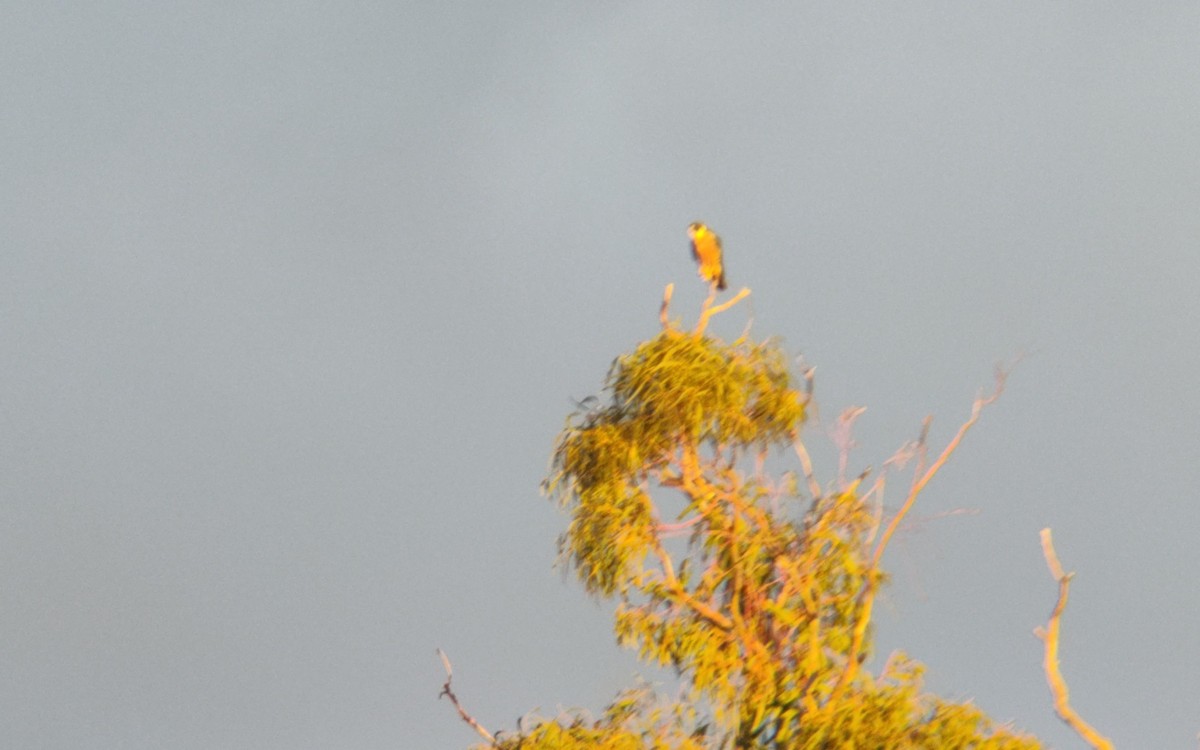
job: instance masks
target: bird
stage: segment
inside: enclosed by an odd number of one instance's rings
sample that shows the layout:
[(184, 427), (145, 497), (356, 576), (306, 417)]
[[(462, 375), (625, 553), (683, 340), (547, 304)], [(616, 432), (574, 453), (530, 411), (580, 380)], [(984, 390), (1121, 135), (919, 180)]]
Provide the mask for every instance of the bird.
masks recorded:
[(711, 284), (715, 284), (718, 290), (726, 289), (726, 283), (722, 253), (722, 245), (720, 237), (702, 222), (697, 221), (690, 224), (688, 228), (688, 234), (690, 239), (693, 258), (699, 263), (699, 276)]

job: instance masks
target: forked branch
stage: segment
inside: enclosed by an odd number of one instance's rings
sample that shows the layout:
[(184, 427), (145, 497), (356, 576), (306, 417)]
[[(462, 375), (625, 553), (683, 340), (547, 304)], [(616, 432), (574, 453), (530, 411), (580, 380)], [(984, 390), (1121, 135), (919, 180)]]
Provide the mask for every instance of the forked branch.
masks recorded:
[[(986, 396), (980, 395), (974, 401), (970, 417), (963, 423), (935, 461), (926, 469), (922, 461), (905, 502), (889, 524), (877, 546), (872, 559), (872, 566), (877, 567), (891, 538), (915, 502), (916, 498), (954, 453), (967, 433), (979, 419), (983, 409), (997, 400), (1003, 392), (1006, 383), (1008, 372), (1001, 368), (996, 368), (995, 385), (991, 394)], [(929, 425), (927, 419), (922, 430), (920, 449), (923, 455)]]
[(724, 311), (732, 307), (750, 294), (749, 288), (743, 287), (734, 297), (719, 305), (714, 306), (710, 305), (714, 298), (712, 294), (708, 298), (703, 305), (701, 314), (693, 334), (698, 338), (702, 336), (707, 326), (709, 320), (711, 316)]
[(668, 283), (664, 290), (664, 294), (660, 309), (660, 322), (663, 330), (667, 330), (669, 326), (668, 311), (670, 302), (673, 295), (674, 283)]
[(1044, 666), (1047, 680), (1054, 698), (1056, 714), (1090, 745), (1098, 750), (1113, 750), (1112, 742), (1101, 734), (1074, 711), (1069, 704), (1069, 691), (1060, 670), (1058, 656), (1061, 618), (1067, 604), (1070, 580), (1074, 577), (1074, 573), (1064, 573), (1053, 546), (1051, 530), (1047, 527), (1041, 531), (1042, 548), (1051, 574), (1059, 584), (1059, 592), (1056, 605), (1045, 628), (1038, 627), (1035, 632), (1045, 645)]
[[(847, 662), (829, 699), (829, 705), (835, 705), (847, 687), (855, 678), (863, 657), (863, 646), (872, 614), (874, 600), (882, 580), (879, 570), (879, 563), (890, 540), (912, 507), (917, 497), (957, 449), (965, 435), (978, 420), (984, 408), (997, 400), (1002, 393), (1007, 377), (1007, 371), (1000, 367), (996, 369), (995, 386), (991, 394), (976, 396), (970, 417), (963, 423), (935, 461), (926, 469), (923, 460), (919, 463), (911, 488), (902, 506), (892, 519), (876, 545), (868, 571), (868, 576), (859, 598), (858, 617), (852, 635)], [(919, 454), (924, 456), (925, 442), (929, 424), (927, 419), (923, 426)]]

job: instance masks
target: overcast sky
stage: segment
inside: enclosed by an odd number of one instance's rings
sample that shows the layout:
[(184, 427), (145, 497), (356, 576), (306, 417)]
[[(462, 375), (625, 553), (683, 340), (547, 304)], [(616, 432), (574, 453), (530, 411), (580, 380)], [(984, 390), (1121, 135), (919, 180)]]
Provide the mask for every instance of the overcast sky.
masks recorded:
[[(877, 653), (901, 648), (928, 666), (928, 688), (1029, 730), (1060, 749), (1082, 746), (1054, 716), (1033, 628), (1045, 621), (1057, 593), (1038, 546), (1038, 530), (1052, 526), (1065, 567), (1078, 572), (1064, 623), (1062, 661), (1075, 707), (1122, 747), (1195, 748), (1200, 725), (1200, 461), (1200, 5), (1193, 2), (825, 3), (5, 3), (0, 14), (0, 724), (11, 748), (454, 748), (477, 739), (437, 695), (444, 676), (433, 649), (451, 654), (459, 696), (488, 728), (509, 728), (528, 710), (603, 706), (640, 668), (613, 644), (608, 611), (552, 567), (564, 516), (538, 493), (554, 438), (575, 400), (597, 392), (611, 359), (655, 333), (663, 285), (677, 283), (674, 313), (692, 322), (704, 292), (688, 253), (685, 225), (702, 218), (724, 236), (730, 286), (754, 294), (712, 326), (717, 335), (773, 335), (817, 369), (817, 398), (826, 424), (846, 407), (863, 404), (855, 466), (878, 465), (933, 413), (935, 445), (948, 439), (998, 362), (1026, 354), (1003, 395), (925, 496), (885, 561), (895, 577), (878, 615)], [(825, 426), (811, 423), (806, 434), (830, 476)]]

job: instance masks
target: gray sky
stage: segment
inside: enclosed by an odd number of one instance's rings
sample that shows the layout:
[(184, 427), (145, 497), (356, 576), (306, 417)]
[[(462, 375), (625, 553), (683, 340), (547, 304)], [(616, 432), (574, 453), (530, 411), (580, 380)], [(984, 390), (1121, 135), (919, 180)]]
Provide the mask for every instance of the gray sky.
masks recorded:
[[(674, 312), (692, 321), (702, 297), (683, 229), (700, 217), (724, 235), (730, 286), (752, 288), (751, 302), (715, 323), (715, 333), (777, 335), (817, 368), (822, 415), (861, 403), (858, 462), (877, 465), (934, 413), (934, 442), (945, 442), (997, 362), (1027, 351), (1006, 392), (925, 497), (886, 561), (896, 578), (879, 615), (878, 652), (901, 648), (927, 665), (929, 689), (967, 699), (1063, 748), (1081, 746), (1054, 718), (1033, 630), (1048, 615), (1056, 592), (1038, 549), (1038, 529), (1053, 526), (1065, 566), (1078, 572), (1064, 626), (1063, 664), (1077, 709), (1125, 747), (1195, 748), (1200, 725), (1200, 512), (1192, 497), (1200, 480), (1198, 247), (1200, 232), (1200, 6), (1194, 3), (797, 4), (419, 3), (12, 4), (0, 11), (0, 646), (0, 721), (13, 748), (462, 748), (475, 737), (436, 696), (443, 678), (434, 647), (450, 652), (460, 695), (486, 726), (503, 729), (532, 708), (602, 707), (639, 669), (613, 642), (607, 611), (551, 567), (565, 518), (537, 493), (555, 435), (575, 399), (596, 392), (612, 358), (655, 333), (663, 285), (678, 283)], [(825, 458), (823, 428), (812, 424), (808, 439)]]

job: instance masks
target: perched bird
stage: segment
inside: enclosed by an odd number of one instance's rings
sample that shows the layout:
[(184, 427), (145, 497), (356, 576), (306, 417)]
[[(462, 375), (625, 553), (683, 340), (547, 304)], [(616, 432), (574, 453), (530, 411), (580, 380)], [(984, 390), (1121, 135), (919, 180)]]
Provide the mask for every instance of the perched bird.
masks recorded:
[(717, 290), (725, 290), (726, 284), (722, 254), (722, 245), (720, 237), (707, 226), (700, 222), (694, 222), (688, 226), (688, 234), (691, 241), (691, 246), (693, 257), (699, 264), (699, 276), (709, 283), (715, 283)]

